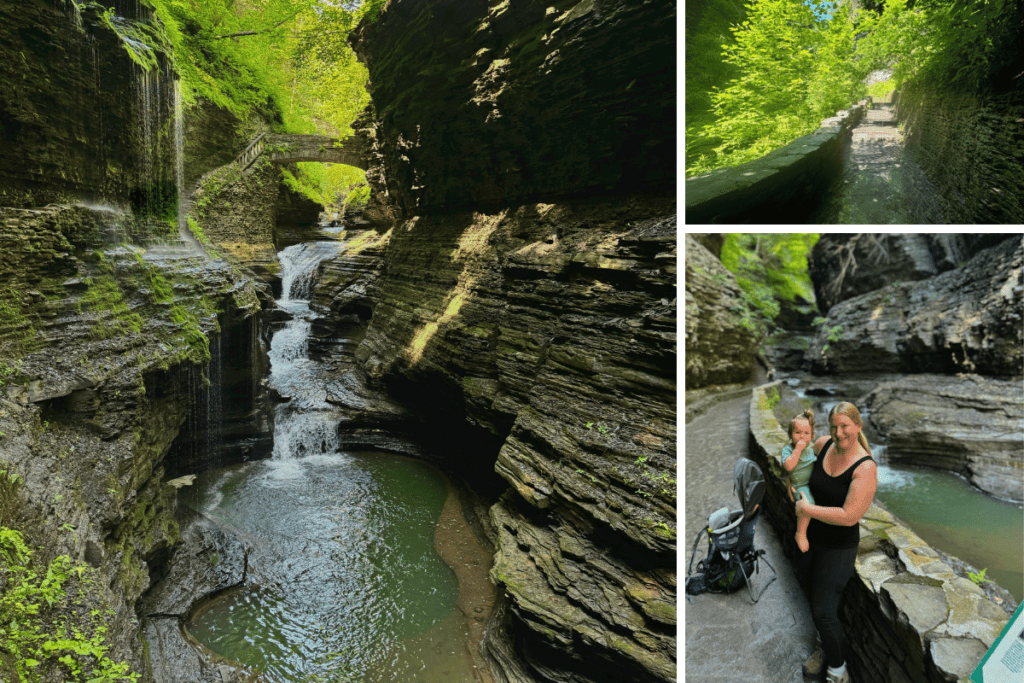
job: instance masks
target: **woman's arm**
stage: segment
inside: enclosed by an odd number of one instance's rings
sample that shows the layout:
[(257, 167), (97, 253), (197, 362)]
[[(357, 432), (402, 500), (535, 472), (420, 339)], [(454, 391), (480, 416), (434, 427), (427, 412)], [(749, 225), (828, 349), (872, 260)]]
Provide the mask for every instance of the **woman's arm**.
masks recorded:
[(821, 436), (814, 444), (814, 450), (815, 454), (819, 454), (822, 448), (832, 436)]
[(805, 514), (814, 519), (830, 524), (842, 526), (851, 526), (856, 525), (869, 508), (873, 500), (877, 485), (877, 468), (874, 461), (865, 461), (853, 472), (851, 484), (843, 507), (829, 507), (809, 504), (802, 498), (796, 503), (798, 515)]

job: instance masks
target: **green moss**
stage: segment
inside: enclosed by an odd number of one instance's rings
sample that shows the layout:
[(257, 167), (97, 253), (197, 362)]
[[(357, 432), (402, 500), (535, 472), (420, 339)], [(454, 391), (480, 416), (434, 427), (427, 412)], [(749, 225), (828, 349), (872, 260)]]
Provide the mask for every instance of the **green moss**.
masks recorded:
[(22, 303), (22, 295), (13, 286), (0, 290), (0, 358), (5, 359), (0, 361), (0, 382), (7, 375), (13, 374), (14, 360), (38, 349), (41, 345), (37, 332), (29, 315), (29, 307)]
[(280, 167), (281, 182), (294, 192), (318, 204), (324, 205), (330, 203), (313, 186), (304, 181), (304, 177), (298, 178), (286, 168)]
[(645, 603), (643, 608), (645, 612), (654, 618), (660, 621), (670, 623), (675, 623), (677, 616), (677, 611), (673, 605), (658, 601), (651, 601)]
[(102, 252), (96, 252), (97, 261), (94, 275), (86, 280), (89, 286), (82, 296), (81, 303), (83, 310), (97, 314), (97, 318), (90, 329), (90, 333), (93, 339), (107, 339), (112, 337), (139, 333), (145, 323), (140, 315), (130, 310), (123, 290), (115, 274), (115, 269), (112, 263), (106, 259)]

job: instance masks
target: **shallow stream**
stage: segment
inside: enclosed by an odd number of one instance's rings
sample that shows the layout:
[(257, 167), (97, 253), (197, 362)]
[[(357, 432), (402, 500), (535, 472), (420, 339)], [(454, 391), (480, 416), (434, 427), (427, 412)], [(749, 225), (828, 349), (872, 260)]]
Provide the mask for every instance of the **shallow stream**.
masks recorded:
[(319, 262), (345, 248), (344, 242), (315, 242), (291, 246), (281, 252), (283, 294), (277, 305), (292, 316), (272, 338), (270, 385), (283, 400), (274, 408), (274, 455), (267, 460), (206, 472), (195, 481), (186, 503), (237, 534), (249, 548), (246, 586), (208, 603), (185, 627), (192, 636), (215, 653), (259, 670), (264, 680), (374, 683), (378, 681), (468, 683), (476, 680), (467, 643), (468, 626), (457, 606), (459, 579), (435, 551), (435, 535), (449, 489), (444, 477), (430, 465), (395, 455), (346, 452), (336, 435), (340, 415), (326, 399), (321, 364), (308, 356), (308, 334), (315, 315), (307, 304)]
[(1024, 518), (1020, 506), (988, 496), (965, 480), (955, 475), (937, 470), (885, 464), (884, 456), (878, 470), (879, 476), (877, 498), (890, 512), (905, 522), (926, 542), (986, 571), (985, 576), (1009, 591), (1019, 603), (1024, 599)]

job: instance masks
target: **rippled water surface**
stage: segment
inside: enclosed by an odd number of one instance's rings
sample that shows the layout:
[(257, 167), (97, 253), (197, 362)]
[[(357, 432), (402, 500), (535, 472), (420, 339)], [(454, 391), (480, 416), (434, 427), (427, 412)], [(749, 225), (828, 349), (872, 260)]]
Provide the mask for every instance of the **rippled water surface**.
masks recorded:
[(187, 627), (191, 634), (217, 653), (255, 667), (281, 680), (304, 681), (312, 674), (324, 675), (324, 680), (364, 681), (372, 669), (388, 666), (403, 641), (420, 635), (452, 615), (458, 592), (456, 577), (433, 550), (434, 531), (447, 492), (444, 480), (427, 465), (395, 456), (338, 454), (283, 461), (269, 460), (205, 474), (196, 484), (200, 505), (208, 515), (236, 532), (253, 548), (248, 565), (253, 588), (216, 601)]
[(262, 671), (262, 680), (361, 683), (471, 683), (474, 679), (467, 645), (467, 623), (454, 606), (459, 592), (456, 576), (434, 551), (434, 536), (447, 494), (447, 484), (438, 472), (426, 464), (395, 455), (345, 453), (338, 439), (339, 412), (326, 400), (323, 365), (308, 355), (308, 335), (315, 313), (307, 306), (319, 264), (345, 247), (343, 242), (314, 242), (291, 246), (280, 253), (283, 287), (278, 307), (291, 317), (271, 339), (269, 384), (280, 397), (274, 413), (274, 447), (272, 459), (205, 473), (194, 484), (188, 503), (240, 536), (249, 548), (246, 588), (214, 600), (186, 626), (191, 634), (214, 652)]
[(1024, 597), (1024, 517), (1020, 506), (988, 496), (959, 477), (942, 471), (886, 465), (879, 466), (877, 497), (890, 512), (908, 523), (923, 540), (981, 569), (987, 569), (986, 576), (1008, 590), (1019, 603)]

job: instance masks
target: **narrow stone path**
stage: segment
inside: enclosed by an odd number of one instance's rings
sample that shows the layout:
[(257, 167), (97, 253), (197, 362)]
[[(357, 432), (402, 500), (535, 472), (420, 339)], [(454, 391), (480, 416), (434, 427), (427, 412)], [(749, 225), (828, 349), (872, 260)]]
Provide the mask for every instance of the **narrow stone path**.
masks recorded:
[(936, 190), (905, 149), (903, 135), (899, 130), (893, 93), (888, 98), (874, 103), (858, 127), (854, 129), (846, 154), (843, 176), (830, 198), (824, 202), (822, 212), (814, 222), (823, 223), (884, 224), (924, 224), (944, 222), (941, 198)]
[[(685, 652), (686, 680), (704, 683), (802, 683), (801, 663), (810, 653), (816, 636), (809, 607), (771, 525), (762, 516), (757, 523), (754, 546), (766, 549), (768, 561), (775, 567), (778, 577), (767, 589), (756, 604), (752, 604), (745, 589), (731, 595), (705, 593), (685, 604), (686, 635)], [(684, 571), (688, 566), (694, 538), (712, 512), (723, 506), (738, 509), (739, 502), (733, 491), (733, 468), (737, 459), (748, 454), (750, 393), (720, 404), (686, 424)], [(766, 566), (752, 580), (756, 592), (772, 574)], [(708, 542), (702, 537), (697, 559), (702, 558)]]

